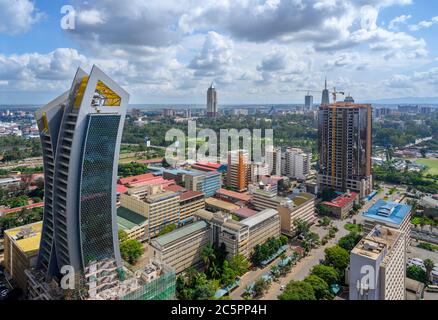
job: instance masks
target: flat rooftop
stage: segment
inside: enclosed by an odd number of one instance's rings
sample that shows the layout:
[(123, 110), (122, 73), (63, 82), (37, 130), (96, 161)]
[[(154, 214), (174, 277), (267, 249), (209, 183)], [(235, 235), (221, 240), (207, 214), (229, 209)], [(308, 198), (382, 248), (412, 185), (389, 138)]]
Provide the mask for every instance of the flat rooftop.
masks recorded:
[(198, 221), (185, 226), (184, 226), (162, 236), (155, 238), (153, 241), (157, 242), (159, 245), (164, 246), (168, 245), (168, 244), (183, 238), (193, 233), (195, 233), (203, 229), (207, 228), (208, 224), (204, 221)]
[(388, 255), (392, 247), (403, 233), (395, 229), (382, 226), (374, 228), (368, 235), (361, 239), (359, 243), (356, 246), (351, 252), (357, 255), (365, 256), (371, 259), (376, 260), (382, 253), (385, 249)]
[(238, 217), (243, 219), (248, 218), (258, 213), (258, 212), (249, 208), (245, 207), (241, 208), (240, 208), (234, 211), (233, 214), (234, 214)]
[(117, 222), (120, 228), (124, 230), (130, 230), (134, 228), (135, 227), (145, 225), (147, 222), (147, 218), (128, 209), (124, 207), (119, 207), (117, 210)]
[(221, 188), (215, 193), (218, 195), (220, 195), (236, 199), (242, 201), (246, 202), (250, 201), (251, 197), (248, 193), (241, 193)]
[(205, 200), (206, 204), (206, 205), (210, 205), (216, 207), (220, 209), (223, 209), (231, 212), (236, 210), (240, 208), (240, 207), (236, 205), (219, 199), (213, 198), (210, 197)]
[(24, 253), (29, 256), (36, 254), (38, 252), (40, 244), (43, 222), (42, 221), (11, 229), (5, 231), (5, 235), (12, 239), (20, 250)]
[(305, 203), (315, 198), (315, 196), (309, 193), (306, 193), (302, 192), (292, 197), (291, 199), (295, 206), (300, 206)]
[(382, 200), (378, 200), (369, 210), (363, 213), (364, 218), (373, 220), (383, 222), (389, 223), (397, 226), (401, 225), (404, 220), (409, 214), (412, 208), (410, 205), (402, 204), (395, 202), (386, 201)]
[(251, 228), (252, 227), (257, 225), (270, 218), (276, 216), (274, 215), (278, 215), (278, 211), (273, 209), (266, 209), (240, 222), (244, 224)]

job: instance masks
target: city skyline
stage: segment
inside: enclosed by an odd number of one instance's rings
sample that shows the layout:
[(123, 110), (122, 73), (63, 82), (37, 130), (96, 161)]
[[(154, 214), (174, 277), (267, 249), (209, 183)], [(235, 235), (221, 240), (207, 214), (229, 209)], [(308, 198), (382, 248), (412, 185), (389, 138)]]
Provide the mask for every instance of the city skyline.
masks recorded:
[[(156, 3), (133, 2), (122, 6), (116, 1), (95, 1), (91, 4), (78, 1), (19, 0), (12, 5), (7, 1), (1, 0), (0, 5), (0, 67), (0, 99), (3, 104), (42, 104), (68, 89), (69, 76), (78, 66), (88, 71), (94, 63), (132, 93), (132, 104), (191, 103), (205, 105), (205, 91), (213, 81), (220, 92), (220, 105), (247, 103), (293, 103), (304, 100), (304, 94), (296, 91), (301, 89), (322, 90), (327, 76), (329, 90), (334, 86), (349, 93), (359, 102), (368, 102), (378, 99), (410, 97), (427, 97), (433, 102), (437, 99), (434, 88), (438, 80), (438, 45), (433, 41), (438, 19), (432, 13), (438, 5), (424, 0), (358, 1), (304, 1), (300, 3), (283, 1), (217, 1), (182, 4), (171, 1)], [(65, 15), (60, 12), (63, 5), (72, 5), (76, 11), (75, 30), (62, 30), (60, 24)], [(314, 104), (320, 104), (320, 96), (314, 93)], [(290, 16), (283, 12), (294, 12)]]

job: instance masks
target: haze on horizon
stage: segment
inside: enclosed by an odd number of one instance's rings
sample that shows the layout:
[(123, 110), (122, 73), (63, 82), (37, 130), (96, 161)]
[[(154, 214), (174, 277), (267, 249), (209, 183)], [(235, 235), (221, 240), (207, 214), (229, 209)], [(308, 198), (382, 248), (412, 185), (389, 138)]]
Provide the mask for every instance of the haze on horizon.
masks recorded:
[[(78, 66), (88, 71), (95, 63), (131, 93), (131, 104), (205, 104), (206, 90), (212, 81), (218, 89), (220, 105), (241, 104), (273, 104), (302, 103), (305, 89), (321, 91), (327, 76), (330, 86), (349, 92), (358, 101), (382, 101), (386, 99), (410, 97), (428, 97), (419, 101), (438, 103), (438, 44), (435, 39), (438, 31), (438, 2), (425, 0), (304, 0), (300, 1), (280, 0), (245, 0), (139, 1), (96, 0), (92, 2), (49, 0), (0, 0), (0, 104), (44, 104), (68, 89)], [(75, 30), (61, 30), (61, 7), (68, 4), (75, 8)], [(320, 103), (320, 94), (315, 92), (314, 103)]]

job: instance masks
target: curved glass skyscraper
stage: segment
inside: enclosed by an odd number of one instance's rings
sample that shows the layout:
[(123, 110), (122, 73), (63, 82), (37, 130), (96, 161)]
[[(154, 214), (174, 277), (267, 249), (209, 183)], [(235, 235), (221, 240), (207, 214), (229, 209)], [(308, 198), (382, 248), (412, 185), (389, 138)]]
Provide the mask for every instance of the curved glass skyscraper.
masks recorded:
[(118, 242), (116, 214), (116, 186), (119, 152), (124, 121), (129, 98), (129, 94), (94, 65), (89, 75), (82, 70), (78, 70), (70, 90), (39, 110), (36, 115), (40, 132), (43, 151), (45, 178), (45, 201), (43, 229), (38, 262), (38, 266), (49, 276), (56, 277), (60, 275), (63, 266), (72, 266), (77, 274), (81, 274), (86, 282), (90, 296), (113, 285), (118, 279), (117, 271), (122, 267)]

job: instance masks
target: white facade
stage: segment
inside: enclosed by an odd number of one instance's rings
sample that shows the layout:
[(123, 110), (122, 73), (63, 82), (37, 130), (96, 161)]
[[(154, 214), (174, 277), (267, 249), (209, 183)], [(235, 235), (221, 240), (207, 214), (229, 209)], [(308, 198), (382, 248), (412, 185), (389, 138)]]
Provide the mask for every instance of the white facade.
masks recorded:
[(305, 180), (310, 172), (311, 161), (312, 155), (309, 153), (304, 153), (302, 149), (296, 148), (288, 148), (283, 155), (282, 163), (284, 162), (283, 170), (282, 174), (294, 179)]

